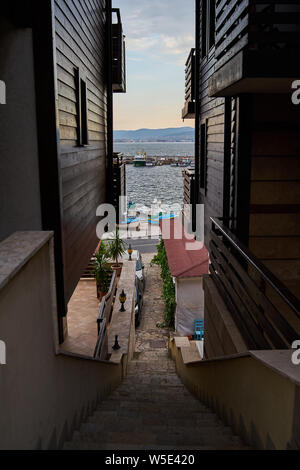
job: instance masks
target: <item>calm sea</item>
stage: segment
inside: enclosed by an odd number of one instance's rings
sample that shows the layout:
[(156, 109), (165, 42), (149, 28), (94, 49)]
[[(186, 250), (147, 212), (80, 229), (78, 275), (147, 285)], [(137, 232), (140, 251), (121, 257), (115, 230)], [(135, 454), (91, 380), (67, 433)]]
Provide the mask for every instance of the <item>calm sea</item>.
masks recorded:
[(124, 155), (129, 156), (134, 156), (138, 152), (145, 151), (148, 156), (177, 156), (181, 157), (188, 156), (194, 156), (194, 148), (195, 144), (192, 142), (178, 142), (180, 143), (172, 142), (171, 143), (165, 142), (140, 142), (136, 143), (114, 143), (114, 152), (123, 152)]
[[(132, 165), (126, 165), (127, 183), (127, 192), (128, 202), (130, 201), (150, 207), (155, 198), (163, 204), (183, 204), (183, 185), (182, 168), (174, 167), (167, 165), (155, 167), (135, 167)], [(194, 143), (151, 143), (147, 142), (145, 143), (114, 143), (114, 152), (121, 152), (125, 155), (133, 156), (138, 152), (145, 151), (148, 156), (176, 156), (180, 157), (189, 156), (194, 156)]]
[(183, 204), (183, 183), (182, 168), (167, 165), (152, 167), (135, 167), (131, 164), (126, 166), (126, 170), (127, 192), (128, 202), (132, 202), (150, 207), (155, 198), (163, 204)]

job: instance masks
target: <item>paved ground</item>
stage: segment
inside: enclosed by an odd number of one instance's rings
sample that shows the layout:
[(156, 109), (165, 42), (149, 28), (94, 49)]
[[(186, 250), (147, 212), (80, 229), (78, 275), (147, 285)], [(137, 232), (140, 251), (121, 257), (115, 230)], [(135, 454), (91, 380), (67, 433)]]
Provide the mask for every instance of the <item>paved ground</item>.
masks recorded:
[(167, 344), (170, 331), (166, 328), (158, 328), (156, 325), (163, 322), (164, 302), (162, 295), (162, 282), (160, 276), (160, 267), (156, 265), (150, 267), (150, 263), (154, 256), (154, 252), (150, 254), (144, 254), (143, 259), (145, 267), (146, 285), (144, 295), (144, 302), (140, 326), (136, 329), (136, 359), (145, 363), (151, 363), (158, 360), (160, 365), (167, 369), (167, 363), (170, 368), (174, 369), (174, 363), (168, 359), (168, 353)]
[(147, 239), (126, 239), (124, 240), (128, 247), (130, 242), (130, 245), (131, 243), (133, 249), (139, 251), (142, 255), (143, 253), (150, 254), (156, 252), (156, 247), (159, 243), (159, 239), (151, 239), (145, 238)]

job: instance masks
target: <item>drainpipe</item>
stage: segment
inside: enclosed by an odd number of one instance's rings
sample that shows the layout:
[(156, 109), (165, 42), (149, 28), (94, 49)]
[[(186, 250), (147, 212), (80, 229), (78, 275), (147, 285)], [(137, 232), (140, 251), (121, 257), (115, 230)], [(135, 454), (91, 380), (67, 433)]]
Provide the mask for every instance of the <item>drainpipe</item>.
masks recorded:
[(195, 43), (195, 62), (196, 60), (195, 69), (195, 135), (195, 175), (194, 196), (193, 221), (193, 231), (196, 232), (196, 204), (200, 204), (200, 134), (199, 136), (200, 128), (200, 95), (199, 97), (200, 87), (200, 0), (195, 0), (195, 37), (196, 35)]
[(112, 203), (112, 190), (113, 168), (113, 101), (112, 78), (112, 0), (106, 0), (106, 59), (107, 81), (107, 149), (106, 172), (107, 179), (106, 180), (106, 203)]

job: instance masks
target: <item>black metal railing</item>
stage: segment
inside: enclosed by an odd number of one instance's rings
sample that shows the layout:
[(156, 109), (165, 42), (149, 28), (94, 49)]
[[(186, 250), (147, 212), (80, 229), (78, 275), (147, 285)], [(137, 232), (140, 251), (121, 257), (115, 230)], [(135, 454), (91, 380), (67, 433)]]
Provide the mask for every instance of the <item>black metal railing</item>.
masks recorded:
[[(283, 349), (290, 348), (293, 341), (299, 338), (300, 330), (300, 302), (272, 272), (245, 247), (229, 229), (223, 224), (221, 219), (211, 218), (212, 224), (210, 247), (210, 273), (218, 289), (245, 341), (250, 349)], [(278, 302), (273, 300), (277, 298)]]

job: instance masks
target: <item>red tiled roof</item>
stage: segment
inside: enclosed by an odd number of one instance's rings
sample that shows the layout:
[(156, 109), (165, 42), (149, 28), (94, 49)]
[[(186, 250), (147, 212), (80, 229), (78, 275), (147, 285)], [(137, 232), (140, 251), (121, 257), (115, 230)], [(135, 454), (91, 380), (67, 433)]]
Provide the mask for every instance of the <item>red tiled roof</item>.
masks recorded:
[(183, 230), (184, 228), (180, 219), (174, 219), (172, 220), (162, 220), (160, 223), (162, 234), (167, 254), (170, 271), (172, 276), (178, 278), (198, 277), (209, 273), (209, 255), (205, 246), (201, 243), (195, 240)]

